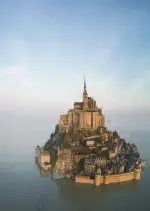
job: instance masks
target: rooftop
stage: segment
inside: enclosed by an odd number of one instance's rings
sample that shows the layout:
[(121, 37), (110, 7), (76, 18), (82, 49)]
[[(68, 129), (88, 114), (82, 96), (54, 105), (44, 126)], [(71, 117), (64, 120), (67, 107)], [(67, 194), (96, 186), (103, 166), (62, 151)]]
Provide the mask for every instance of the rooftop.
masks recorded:
[(74, 102), (74, 105), (82, 105), (84, 103), (80, 102)]

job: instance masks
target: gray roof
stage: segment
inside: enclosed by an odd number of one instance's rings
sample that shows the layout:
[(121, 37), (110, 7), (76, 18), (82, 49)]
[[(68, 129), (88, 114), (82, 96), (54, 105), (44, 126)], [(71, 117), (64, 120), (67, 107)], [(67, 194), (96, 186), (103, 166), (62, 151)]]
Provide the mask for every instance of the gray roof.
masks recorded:
[(80, 102), (74, 102), (74, 106), (75, 104), (78, 105), (82, 105), (84, 103)]

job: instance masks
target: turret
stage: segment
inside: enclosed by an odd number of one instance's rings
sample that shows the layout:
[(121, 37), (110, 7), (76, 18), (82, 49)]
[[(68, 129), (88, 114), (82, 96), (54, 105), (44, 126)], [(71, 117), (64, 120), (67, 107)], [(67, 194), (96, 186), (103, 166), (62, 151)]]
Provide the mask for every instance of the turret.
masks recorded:
[(99, 186), (101, 182), (101, 170), (98, 166), (95, 176), (94, 183), (95, 186)]
[(136, 180), (140, 180), (141, 173), (141, 169), (142, 168), (138, 167), (134, 169), (134, 179)]

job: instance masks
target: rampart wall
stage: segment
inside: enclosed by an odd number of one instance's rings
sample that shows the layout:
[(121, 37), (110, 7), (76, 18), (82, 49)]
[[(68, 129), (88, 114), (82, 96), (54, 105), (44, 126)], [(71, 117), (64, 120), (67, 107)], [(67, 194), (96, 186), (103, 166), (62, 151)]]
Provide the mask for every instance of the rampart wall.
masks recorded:
[(141, 169), (135, 169), (133, 172), (121, 174), (111, 175), (105, 176), (95, 175), (95, 179), (91, 179), (89, 176), (85, 176), (81, 175), (80, 174), (75, 177), (75, 182), (77, 183), (92, 184), (96, 186), (99, 186), (101, 184), (108, 184), (122, 182), (133, 180), (139, 180), (140, 178), (141, 173)]
[(109, 175), (108, 178), (108, 182), (109, 184), (112, 183), (122, 182), (127, 181), (134, 180), (134, 172), (130, 172), (130, 173), (121, 174), (113, 175)]
[(76, 176), (75, 178), (75, 182), (78, 183), (90, 184), (94, 184), (94, 179), (90, 179), (90, 177), (86, 176)]

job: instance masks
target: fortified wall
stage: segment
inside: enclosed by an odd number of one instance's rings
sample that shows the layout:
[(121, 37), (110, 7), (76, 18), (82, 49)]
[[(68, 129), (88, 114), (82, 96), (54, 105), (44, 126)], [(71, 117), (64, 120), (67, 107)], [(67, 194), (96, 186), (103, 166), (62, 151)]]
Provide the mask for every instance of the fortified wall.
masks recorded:
[(141, 168), (138, 168), (133, 171), (133, 172), (121, 174), (110, 175), (104, 176), (99, 175), (95, 175), (95, 179), (91, 179), (89, 176), (85, 176), (81, 175), (80, 174), (75, 177), (75, 182), (77, 183), (92, 184), (96, 186), (99, 186), (101, 184), (108, 184), (122, 182), (134, 180), (140, 180), (141, 172)]

